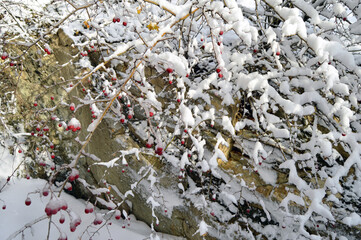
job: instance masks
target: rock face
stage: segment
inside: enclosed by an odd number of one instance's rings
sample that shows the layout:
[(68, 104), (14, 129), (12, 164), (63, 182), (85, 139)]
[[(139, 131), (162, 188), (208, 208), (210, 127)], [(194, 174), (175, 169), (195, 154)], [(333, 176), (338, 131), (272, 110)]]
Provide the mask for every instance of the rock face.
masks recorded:
[[(242, 150), (224, 131), (224, 137), (228, 141), (228, 146), (220, 145), (221, 149), (228, 158), (228, 162), (219, 162), (223, 171), (221, 172), (223, 179), (229, 179), (228, 187), (239, 190), (240, 205), (236, 206), (224, 198), (218, 197), (211, 203), (211, 208), (222, 214), (212, 216), (208, 209), (201, 209), (197, 207), (197, 198), (186, 198), (177, 185), (181, 184), (187, 189), (191, 185), (197, 185), (201, 177), (212, 179), (221, 187), (222, 181), (204, 173), (204, 177), (191, 172), (191, 168), (186, 169), (187, 177), (181, 181), (177, 177), (177, 173), (161, 158), (155, 156), (152, 150), (140, 154), (138, 159), (134, 154), (126, 155), (124, 151), (135, 149), (139, 149), (146, 144), (137, 131), (132, 121), (125, 124), (116, 121), (109, 116), (102, 121), (85, 150), (86, 154), (81, 157), (78, 163), (81, 178), (94, 187), (109, 188), (111, 194), (120, 201), (125, 200), (121, 207), (133, 214), (139, 219), (154, 226), (155, 230), (191, 239), (250, 239), (250, 231), (256, 237), (261, 231), (262, 226), (275, 224), (274, 220), (280, 223), (280, 219), (271, 219), (278, 210), (274, 203), (280, 203), (290, 191), (299, 196), (298, 189), (294, 185), (287, 184), (288, 172), (267, 168), (267, 161), (282, 161), (282, 152), (287, 154), (287, 150), (274, 150), (273, 157), (265, 161), (266, 168), (258, 173), (250, 171), (243, 166), (250, 166), (249, 156), (243, 155)], [(54, 96), (56, 102), (70, 98), (76, 102), (76, 97), (83, 94), (81, 85), (68, 94), (66, 89), (75, 77), (81, 75), (74, 63), (77, 59), (78, 50), (72, 47), (72, 40), (60, 29), (50, 42), (54, 53), (39, 59), (39, 53), (31, 49), (24, 62), (23, 71), (18, 79), (12, 71), (8, 70), (3, 74), (17, 87), (18, 113), (15, 118), (27, 121), (34, 112), (26, 110), (33, 108), (32, 104), (37, 101), (43, 107), (51, 108), (54, 104), (50, 97)], [(88, 107), (79, 108), (74, 114), (68, 111), (68, 106), (64, 104), (51, 113), (39, 114), (38, 119), (44, 124), (51, 126), (51, 130), (48, 135), (50, 141), (44, 141), (44, 146), (51, 142), (57, 145), (56, 152), (56, 159), (59, 163), (72, 161), (74, 155), (79, 152), (80, 146), (74, 139), (72, 133), (63, 134), (65, 129), (57, 127), (58, 123), (75, 116), (84, 127), (79, 134), (79, 141), (83, 141), (88, 134), (86, 128), (91, 122), (91, 112)], [(152, 166), (159, 180), (157, 190), (163, 193), (161, 206), (155, 208), (155, 214), (159, 220), (159, 226), (152, 215), (152, 207), (148, 200), (151, 195), (150, 188), (150, 182), (144, 175), (147, 166)], [(86, 187), (79, 182), (72, 194), (78, 197), (91, 198), (91, 187)], [(122, 164), (109, 168), (99, 162), (108, 162), (116, 157), (123, 157), (127, 160), (128, 166)], [(208, 236), (200, 236), (196, 233), (199, 223), (203, 218), (210, 226)], [(204, 132), (209, 148), (215, 145), (215, 131)], [(294, 212), (301, 212), (305, 211), (304, 207), (291, 202), (290, 209)], [(270, 207), (271, 218), (267, 216), (259, 201), (267, 202)], [(252, 132), (244, 132), (238, 134), (238, 138), (248, 141), (252, 136)], [(344, 225), (338, 224), (339, 231), (345, 234), (351, 230)], [(99, 207), (102, 199), (106, 200), (110, 197), (104, 194), (92, 199), (98, 199)], [(254, 220), (255, 224), (251, 224), (243, 220), (242, 215)], [(215, 96), (213, 100), (213, 106), (220, 106), (220, 102)], [(48, 119), (55, 114), (59, 121), (53, 122)], [(32, 131), (35, 126), (25, 125), (26, 130)], [(135, 110), (136, 117), (140, 120), (142, 113)], [(92, 61), (96, 63), (100, 56), (92, 56)], [(261, 174), (267, 174), (271, 176), (265, 180)], [(222, 131), (222, 126), (216, 124), (215, 128)], [(41, 175), (41, 170), (37, 169), (34, 174)], [(152, 69), (147, 69), (149, 75), (154, 74)], [(152, 79), (155, 85), (163, 82)], [(133, 195), (124, 195), (131, 189)], [(249, 141), (249, 147), (253, 146), (255, 142)], [(22, 83), (15, 85), (15, 80)], [(269, 238), (263, 234), (264, 239)], [(16, 49), (19, 53), (22, 49)]]

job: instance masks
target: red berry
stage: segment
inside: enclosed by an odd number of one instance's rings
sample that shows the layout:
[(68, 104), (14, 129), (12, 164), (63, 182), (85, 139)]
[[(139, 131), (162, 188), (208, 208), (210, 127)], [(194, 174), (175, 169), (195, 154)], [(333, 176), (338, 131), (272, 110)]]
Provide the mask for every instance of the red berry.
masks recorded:
[(27, 206), (31, 205), (31, 199), (28, 197), (25, 201), (25, 205)]
[(120, 215), (116, 215), (115, 218), (116, 219), (118, 220), (122, 217)]
[(123, 26), (127, 26), (127, 22), (123, 22)]
[(173, 69), (172, 68), (168, 68), (165, 70), (169, 73), (172, 73), (173, 71)]
[(214, 212), (209, 213), (213, 216), (215, 216)]
[(180, 103), (182, 101), (179, 99), (177, 99), (177, 102)]
[(74, 106), (70, 106), (70, 110), (73, 111), (75, 110), (75, 107)]
[(22, 150), (20, 149), (17, 151), (20, 153), (22, 153)]
[(223, 76), (223, 74), (219, 73), (218, 76), (220, 78), (224, 77)]
[(2, 208), (4, 211), (6, 209), (6, 205), (3, 205)]
[(60, 127), (62, 127), (62, 124), (60, 123), (57, 125)]
[(67, 211), (68, 206), (66, 202), (65, 201), (61, 207), (61, 209), (65, 211), (66, 209)]
[(190, 152), (188, 155), (189, 159), (191, 156)]
[(342, 136), (346, 136), (346, 133), (342, 133)]
[(344, 16), (343, 21), (346, 21), (348, 19), (345, 17)]
[(219, 35), (223, 35), (223, 33), (225, 32), (221, 31), (220, 30)]
[(151, 148), (152, 146), (152, 144), (148, 143), (146, 145), (147, 148)]
[(169, 80), (169, 84), (172, 84), (172, 82), (173, 81)]
[(50, 148), (53, 149), (54, 149), (54, 145), (50, 145)]
[(247, 209), (246, 212), (249, 213), (250, 213), (250, 209)]
[(151, 117), (155, 114), (152, 112), (150, 112), (149, 115)]
[(217, 42), (217, 45), (220, 46), (221, 44), (221, 42)]
[(71, 175), (69, 177), (69, 181), (71, 182), (75, 180), (75, 176)]
[(188, 79), (189, 75), (189, 74), (187, 74), (186, 76)]
[(122, 169), (122, 173), (126, 172), (124, 171), (126, 170)]
[(75, 226), (71, 226), (70, 229), (71, 232), (75, 232), (76, 228)]
[(158, 147), (155, 152), (156, 154), (161, 155), (163, 154), (163, 148), (159, 147)]
[(49, 193), (48, 190), (43, 190), (42, 194), (44, 195), (42, 196), (48, 196)]
[(10, 175), (7, 179), (7, 182), (11, 181), (10, 180)]
[(121, 119), (120, 122), (123, 123), (125, 122), (125, 119)]
[(10, 65), (11, 67), (15, 65), (13, 62), (10, 62)]
[(34, 105), (35, 107), (39, 105), (35, 102), (33, 105)]
[(276, 55), (279, 56), (280, 54), (279, 50), (278, 52), (277, 50)]
[(259, 50), (255, 49), (253, 51), (254, 53), (258, 53), (256, 52)]
[(117, 21), (116, 18), (113, 18), (113, 23), (115, 23)]
[(59, 223), (62, 224), (66, 221), (65, 220), (64, 216), (61, 216), (60, 220), (59, 218)]
[(165, 209), (165, 213), (167, 213), (167, 209)]
[(132, 119), (133, 116), (130, 114), (128, 115), (128, 119)]
[(184, 133), (188, 133), (187, 129), (184, 129)]
[(54, 159), (55, 157), (54, 153), (53, 155), (52, 153), (51, 158)]
[(89, 167), (87, 170), (87, 172), (90, 172), (91, 171)]
[(220, 67), (219, 69), (218, 67), (216, 70), (217, 73), (220, 73), (221, 71)]
[(184, 145), (185, 143), (184, 139), (183, 141), (182, 139), (181, 144)]

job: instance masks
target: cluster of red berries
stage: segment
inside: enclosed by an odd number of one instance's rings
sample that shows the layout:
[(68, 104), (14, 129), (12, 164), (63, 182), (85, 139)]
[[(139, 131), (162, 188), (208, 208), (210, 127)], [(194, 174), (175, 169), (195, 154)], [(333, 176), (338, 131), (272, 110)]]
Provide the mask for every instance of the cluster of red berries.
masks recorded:
[(81, 220), (78, 218), (76, 219), (72, 222), (70, 224), (70, 230), (71, 232), (75, 232), (77, 225), (78, 227), (81, 223)]
[[(120, 22), (120, 18), (113, 18), (112, 22), (113, 20), (113, 23)], [(122, 26), (127, 26), (127, 22), (124, 21), (122, 24), (124, 25)]]
[(221, 68), (217, 68), (216, 71), (218, 73), (218, 77), (221, 78), (223, 77), (223, 73), (222, 75), (221, 70), (222, 72)]
[(88, 203), (84, 211), (85, 213), (86, 214), (93, 213), (94, 209), (94, 208), (93, 204), (89, 203)]
[(60, 210), (67, 210), (68, 206), (66, 202), (63, 200), (57, 200), (53, 199), (49, 201), (45, 208), (45, 213), (49, 216), (57, 214)]
[(72, 182), (77, 179), (79, 178), (79, 171), (76, 169), (72, 169), (72, 171), (68, 178), (70, 182)]
[(75, 119), (77, 118), (72, 118), (69, 122), (68, 127), (67, 125), (66, 131), (72, 130), (73, 132), (80, 131), (81, 129), (81, 125), (79, 121), (80, 120)]
[(51, 52), (48, 48), (44, 48), (44, 50), (49, 56), (51, 53)]

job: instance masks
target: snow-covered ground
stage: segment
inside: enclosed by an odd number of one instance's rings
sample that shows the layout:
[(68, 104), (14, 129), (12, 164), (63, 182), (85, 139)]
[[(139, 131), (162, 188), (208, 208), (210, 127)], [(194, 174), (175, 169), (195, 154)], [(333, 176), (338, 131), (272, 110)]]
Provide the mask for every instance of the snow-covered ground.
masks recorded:
[[(46, 184), (46, 181), (41, 179), (28, 179), (12, 177), (8, 183), (0, 193), (0, 239), (21, 239), (32, 240), (46, 239), (48, 232), (49, 219), (44, 212), (46, 205), (50, 200), (51, 194), (45, 197), (40, 193)], [(84, 210), (86, 205), (84, 200), (77, 199), (67, 193), (62, 193), (61, 198), (67, 202), (69, 212), (73, 212), (81, 218), (81, 224), (77, 227), (75, 232), (70, 232), (70, 222), (69, 215), (65, 210), (60, 210), (57, 214), (52, 216), (52, 221), (49, 239), (59, 239), (60, 232), (65, 233), (68, 240), (77, 239), (90, 239), (90, 237), (101, 225), (95, 226), (93, 223), (96, 213), (106, 214), (108, 211), (97, 209), (91, 214), (85, 214)], [(121, 219), (117, 221), (113, 216), (106, 226), (100, 229), (91, 239), (94, 240), (116, 239), (137, 240), (151, 239), (151, 228), (144, 223), (136, 220), (134, 216), (130, 215), (128, 220)], [(6, 182), (8, 177), (14, 170), (21, 159), (19, 154), (15, 157), (9, 154), (8, 150), (0, 148), (0, 189)], [(160, 233), (156, 234), (161, 239), (178, 240), (182, 238)], [(30, 226), (23, 231), (13, 238), (14, 234), (26, 226)], [(58, 223), (62, 214), (66, 218), (63, 224)], [(31, 204), (26, 207), (25, 202), (28, 196), (31, 200)], [(104, 220), (110, 217), (103, 214)], [(35, 223), (34, 221), (42, 218), (44, 219)], [(5, 210), (2, 206), (6, 206)]]
[[(50, 193), (46, 198), (39, 193), (30, 195), (31, 201), (31, 206), (25, 206), (25, 201), (28, 193), (38, 191), (42, 189), (46, 183), (44, 180), (38, 179), (12, 179), (0, 194), (1, 206), (6, 205), (6, 209), (0, 208), (0, 239), (7, 239), (20, 229), (30, 223), (31, 227), (26, 229), (23, 233), (25, 237), (23, 239), (30, 240), (47, 239), (49, 219), (47, 218), (37, 223), (32, 224), (33, 221), (40, 218), (45, 215), (44, 209), (50, 198)], [(59, 230), (66, 234), (69, 239), (78, 239), (79, 237), (89, 225), (88, 232), (85, 233), (81, 239), (89, 239), (91, 234), (100, 227), (92, 225), (94, 218), (94, 214), (84, 214), (85, 205), (85, 201), (77, 199), (70, 195), (63, 193), (62, 197), (68, 204), (70, 210), (80, 216), (82, 222), (77, 228), (75, 232), (70, 232), (69, 222), (70, 224), (69, 216), (62, 210), (52, 217), (52, 219), (56, 225), (51, 224), (50, 239), (59, 239)], [(109, 222), (112, 224), (99, 230), (99, 232), (92, 237), (93, 240), (116, 239), (138, 240), (150, 239), (151, 229), (144, 223), (136, 220), (134, 216), (130, 215), (130, 221), (126, 221), (122, 219), (118, 220), (114, 219)], [(160, 233), (156, 234), (162, 239), (176, 240), (180, 238)], [(62, 225), (58, 222), (62, 213), (65, 217), (65, 221)], [(21, 233), (13, 239), (22, 239)], [(101, 210), (95, 209), (96, 213), (106, 213)], [(7, 180), (2, 178), (1, 183)]]

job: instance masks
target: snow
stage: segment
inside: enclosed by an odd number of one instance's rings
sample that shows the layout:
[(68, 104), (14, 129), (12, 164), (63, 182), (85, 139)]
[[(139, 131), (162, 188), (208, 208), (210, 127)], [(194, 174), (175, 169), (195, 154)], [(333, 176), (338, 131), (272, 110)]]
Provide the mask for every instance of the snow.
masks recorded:
[(208, 229), (210, 226), (206, 224), (204, 220), (203, 220), (199, 223), (199, 227), (197, 231), (195, 232), (198, 233), (202, 236), (204, 236), (206, 233), (207, 235)]
[(180, 104), (179, 108), (181, 115), (181, 119), (183, 122), (185, 126), (185, 130), (186, 128), (187, 130), (188, 126), (193, 126), (195, 124), (195, 120), (193, 116), (192, 112), (185, 104), (181, 103), (181, 106)]
[(223, 116), (222, 119), (222, 125), (223, 129), (228, 131), (232, 136), (235, 135), (235, 130), (233, 126), (230, 118), (226, 116)]
[(350, 214), (350, 216), (346, 217), (342, 220), (342, 222), (349, 226), (354, 226), (361, 225), (361, 217), (357, 214), (353, 212), (353, 213)]

